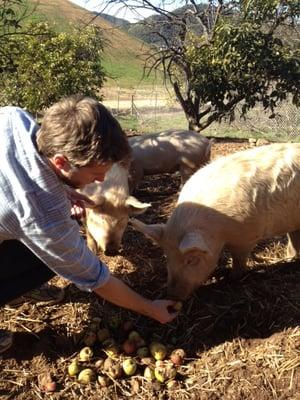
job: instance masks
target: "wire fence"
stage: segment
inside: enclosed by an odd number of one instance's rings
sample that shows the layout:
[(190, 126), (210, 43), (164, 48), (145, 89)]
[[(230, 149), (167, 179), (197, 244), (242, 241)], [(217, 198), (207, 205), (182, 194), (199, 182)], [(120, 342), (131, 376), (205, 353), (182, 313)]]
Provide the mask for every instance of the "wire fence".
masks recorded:
[[(158, 89), (137, 89), (127, 90), (118, 88), (104, 90), (104, 98), (103, 103), (112, 110), (116, 116), (131, 116), (136, 118), (140, 132), (157, 131), (169, 128), (174, 128), (187, 129), (187, 122), (183, 110), (172, 94), (166, 90)], [(244, 136), (249, 135), (264, 137), (274, 140), (283, 141), (296, 141), (300, 140), (300, 117), (299, 108), (293, 105), (290, 99), (279, 105), (276, 109), (274, 115), (270, 117), (270, 111), (264, 110), (262, 106), (258, 105), (249, 111), (245, 117), (241, 118), (241, 106), (237, 107), (235, 120), (230, 123), (226, 121), (211, 124), (203, 133), (212, 135), (213, 134), (221, 135), (223, 131), (235, 131)]]

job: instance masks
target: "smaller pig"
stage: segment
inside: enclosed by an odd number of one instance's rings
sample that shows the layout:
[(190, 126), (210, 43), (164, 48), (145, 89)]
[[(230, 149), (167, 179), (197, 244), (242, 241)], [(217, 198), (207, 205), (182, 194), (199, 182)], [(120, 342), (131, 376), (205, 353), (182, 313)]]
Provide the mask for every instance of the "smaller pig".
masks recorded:
[(129, 219), (129, 215), (139, 214), (144, 212), (151, 204), (141, 202), (134, 197), (129, 195), (128, 176), (128, 170), (129, 169), (116, 162), (107, 173), (103, 182), (94, 182), (85, 186), (79, 191), (93, 200), (96, 205), (86, 209), (86, 214), (84, 222), (86, 233), (88, 247), (95, 253), (101, 249), (106, 255), (115, 255), (118, 251), (120, 247), (122, 238)]
[(283, 234), (288, 234), (287, 258), (300, 257), (300, 144), (296, 144), (273, 144), (239, 152), (216, 160), (196, 172), (186, 183), (182, 189), (176, 207), (166, 224), (147, 225), (137, 220), (132, 220), (133, 226), (157, 243), (162, 246), (167, 257), (168, 279), (168, 296), (182, 301), (189, 296), (191, 292), (205, 282), (213, 272), (216, 266), (221, 252), (224, 246), (231, 252), (234, 270), (241, 272), (246, 266), (248, 255), (259, 241)]
[(133, 157), (130, 169), (130, 193), (134, 190), (141, 181), (145, 175), (152, 175), (162, 173), (173, 173), (179, 170), (181, 177), (181, 184), (184, 184), (187, 179), (198, 169), (210, 161), (211, 147), (213, 141), (208, 139), (197, 132), (186, 130), (168, 130), (163, 132), (137, 136), (129, 138), (129, 142), (132, 149)]

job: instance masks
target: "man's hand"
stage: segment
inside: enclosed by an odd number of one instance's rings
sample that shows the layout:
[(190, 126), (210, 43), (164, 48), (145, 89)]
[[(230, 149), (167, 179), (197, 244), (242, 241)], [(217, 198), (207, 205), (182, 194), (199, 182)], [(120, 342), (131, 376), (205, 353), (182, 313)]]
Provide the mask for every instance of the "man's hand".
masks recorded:
[(178, 316), (178, 312), (170, 312), (169, 310), (173, 308), (173, 310), (176, 303), (176, 301), (168, 300), (153, 300), (152, 303), (153, 310), (150, 316), (158, 321), (163, 324), (170, 322), (175, 318)]
[(71, 217), (75, 219), (79, 220), (85, 216), (85, 208), (94, 206), (96, 204), (90, 198), (80, 193), (73, 189), (68, 187), (69, 188), (66, 188), (67, 195), (72, 204), (71, 209)]
[(106, 284), (94, 290), (95, 293), (108, 301), (119, 306), (123, 307), (152, 318), (164, 324), (172, 321), (178, 314), (178, 312), (170, 312), (167, 307), (173, 308), (177, 301), (169, 300), (154, 300), (154, 301), (147, 299), (136, 292), (119, 279), (111, 275), (110, 276)]

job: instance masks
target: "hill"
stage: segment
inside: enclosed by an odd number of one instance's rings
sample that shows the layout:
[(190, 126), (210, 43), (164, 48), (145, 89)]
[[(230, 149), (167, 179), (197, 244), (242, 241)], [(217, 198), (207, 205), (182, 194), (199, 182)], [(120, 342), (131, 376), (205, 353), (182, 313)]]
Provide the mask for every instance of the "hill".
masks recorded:
[[(143, 70), (143, 62), (141, 58), (142, 54), (147, 50), (147, 46), (143, 41), (129, 35), (124, 31), (105, 19), (67, 0), (46, 0), (40, 1), (36, 0), (32, 0), (27, 3), (36, 8), (31, 18), (35, 20), (46, 21), (56, 26), (58, 30), (63, 31), (68, 29), (69, 22), (82, 24), (84, 30), (85, 24), (92, 23), (99, 26), (103, 31), (103, 35), (109, 44), (106, 46), (103, 64), (105, 68), (114, 79), (109, 79), (108, 84), (123, 87), (128, 87), (137, 86), (142, 78)], [(151, 85), (154, 78), (148, 78), (141, 83), (144, 85)]]

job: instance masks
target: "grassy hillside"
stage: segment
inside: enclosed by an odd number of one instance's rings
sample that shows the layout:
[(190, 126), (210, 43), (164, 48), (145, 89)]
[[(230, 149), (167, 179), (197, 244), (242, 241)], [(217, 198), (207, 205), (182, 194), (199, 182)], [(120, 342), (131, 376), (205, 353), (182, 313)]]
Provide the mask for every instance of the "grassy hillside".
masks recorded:
[[(143, 70), (143, 62), (140, 57), (146, 50), (146, 45), (141, 41), (129, 35), (125, 32), (111, 24), (110, 22), (100, 17), (95, 18), (94, 14), (77, 5), (67, 0), (28, 0), (28, 4), (36, 6), (32, 19), (40, 21), (47, 21), (56, 25), (57, 29), (61, 31), (68, 29), (68, 23), (73, 22), (82, 24), (83, 28), (87, 23), (92, 23), (98, 25), (103, 29), (103, 33), (108, 42), (105, 51), (105, 56), (103, 62), (105, 69), (116, 79), (109, 79), (106, 85), (113, 85), (123, 87), (130, 87), (137, 86), (142, 78)], [(148, 85), (152, 85), (154, 78), (149, 78), (142, 82), (143, 86)]]

